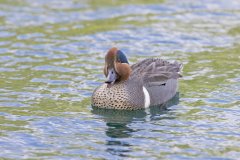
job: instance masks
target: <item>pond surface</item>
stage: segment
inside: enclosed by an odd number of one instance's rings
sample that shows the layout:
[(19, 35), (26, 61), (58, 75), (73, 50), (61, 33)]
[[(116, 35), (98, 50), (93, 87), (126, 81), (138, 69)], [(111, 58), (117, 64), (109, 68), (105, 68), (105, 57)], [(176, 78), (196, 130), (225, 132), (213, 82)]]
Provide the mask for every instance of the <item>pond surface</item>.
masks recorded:
[[(0, 0), (0, 142), (0, 158), (21, 159), (147, 159), (238, 159), (240, 155), (240, 33), (240, 2), (236, 0), (202, 0), (196, 1), (186, 0), (182, 1), (172, 0), (165, 1), (153, 0), (146, 1), (142, 0), (80, 0)], [(126, 53), (131, 64), (148, 57), (159, 57), (170, 60), (177, 60), (184, 63), (183, 77), (180, 81), (179, 94), (167, 105), (171, 106), (165, 111), (158, 108), (136, 111), (122, 111), (100, 110), (91, 108), (90, 99), (93, 90), (105, 80), (103, 73), (104, 56), (107, 50), (115, 45)]]

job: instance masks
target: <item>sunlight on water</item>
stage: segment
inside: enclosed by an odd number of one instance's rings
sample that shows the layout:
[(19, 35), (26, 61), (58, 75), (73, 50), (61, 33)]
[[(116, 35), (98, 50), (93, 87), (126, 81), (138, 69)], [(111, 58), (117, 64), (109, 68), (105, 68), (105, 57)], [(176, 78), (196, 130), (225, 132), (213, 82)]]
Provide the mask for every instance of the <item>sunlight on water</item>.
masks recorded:
[[(0, 135), (0, 159), (124, 159), (238, 159), (240, 155), (240, 62), (240, 4), (238, 0), (226, 1), (228, 0), (212, 1), (203, 0), (197, 1), (151, 0), (147, 1), (141, 0), (104, 0), (100, 1), (94, 0), (50, 0), (33, 1), (27, 0), (0, 0), (0, 7)], [(150, 57), (159, 57), (170, 60), (178, 60), (184, 63), (183, 77), (180, 81), (179, 93), (173, 100), (168, 103), (168, 110), (156, 107), (145, 110), (133, 111), (120, 111), (96, 109), (91, 107), (90, 97), (94, 89), (105, 80), (103, 75), (104, 55), (111, 46), (116, 46), (126, 53), (131, 63)]]

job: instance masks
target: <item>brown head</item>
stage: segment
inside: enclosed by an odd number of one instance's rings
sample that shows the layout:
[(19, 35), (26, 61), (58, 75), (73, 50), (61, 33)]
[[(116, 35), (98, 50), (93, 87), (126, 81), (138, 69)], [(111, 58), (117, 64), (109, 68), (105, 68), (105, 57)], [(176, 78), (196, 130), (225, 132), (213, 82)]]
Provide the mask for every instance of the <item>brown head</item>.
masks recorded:
[(108, 52), (105, 57), (105, 62), (104, 73), (107, 78), (108, 79), (104, 82), (106, 83), (113, 84), (113, 83), (123, 81), (128, 79), (131, 73), (131, 68), (126, 57), (123, 52), (114, 47), (108, 51)]

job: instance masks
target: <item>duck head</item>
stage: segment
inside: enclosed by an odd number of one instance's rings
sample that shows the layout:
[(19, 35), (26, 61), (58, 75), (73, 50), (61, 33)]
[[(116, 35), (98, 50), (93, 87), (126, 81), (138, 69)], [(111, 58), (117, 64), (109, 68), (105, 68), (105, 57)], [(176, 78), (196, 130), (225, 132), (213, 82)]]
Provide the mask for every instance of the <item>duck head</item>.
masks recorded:
[(112, 84), (122, 81), (127, 80), (129, 77), (131, 73), (131, 68), (125, 55), (123, 52), (114, 47), (107, 52), (107, 53), (105, 57), (105, 62), (104, 73), (107, 78), (107, 79), (105, 82), (105, 83)]

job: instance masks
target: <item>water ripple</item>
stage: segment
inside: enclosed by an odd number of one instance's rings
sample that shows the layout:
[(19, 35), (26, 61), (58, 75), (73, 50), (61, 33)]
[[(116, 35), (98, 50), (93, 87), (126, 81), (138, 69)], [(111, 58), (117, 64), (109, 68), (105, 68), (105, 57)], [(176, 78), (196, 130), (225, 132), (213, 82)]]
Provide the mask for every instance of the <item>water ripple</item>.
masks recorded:
[[(100, 1), (51, 0), (32, 1), (26, 0), (13, 2), (7, 0), (0, 3), (0, 122), (0, 145), (1, 150), (0, 157), (14, 159), (121, 159), (125, 158), (130, 159), (236, 159), (240, 156), (239, 143), (240, 139), (239, 82), (239, 43), (240, 3), (236, 0), (229, 1), (225, 0), (174, 1), (176, 0), (158, 1), (153, 0), (145, 1), (138, 0), (128, 1)], [(160, 107), (137, 111), (117, 111), (96, 109), (91, 107), (90, 98), (93, 90), (105, 80), (103, 73), (104, 59), (105, 54), (111, 46), (116, 46), (126, 53), (131, 64), (147, 57), (159, 57), (170, 60), (177, 60), (184, 63), (184, 71), (179, 87), (180, 94), (167, 104), (168, 109), (164, 110)]]

